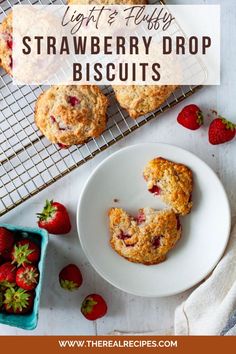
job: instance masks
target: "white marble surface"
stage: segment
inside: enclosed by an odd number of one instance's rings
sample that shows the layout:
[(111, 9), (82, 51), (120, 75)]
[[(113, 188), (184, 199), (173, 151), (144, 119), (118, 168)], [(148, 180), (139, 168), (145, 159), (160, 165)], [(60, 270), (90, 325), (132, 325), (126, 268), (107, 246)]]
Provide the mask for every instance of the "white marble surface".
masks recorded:
[[(236, 48), (235, 44), (236, 36), (236, 1), (230, 0), (212, 1), (169, 1), (169, 3), (222, 3), (222, 84), (218, 87), (206, 87), (198, 93), (159, 118), (149, 123), (84, 165), (33, 198), (1, 218), (1, 222), (7, 222), (22, 225), (34, 226), (36, 221), (35, 213), (41, 209), (46, 198), (52, 198), (64, 203), (69, 209), (73, 225), (72, 232), (67, 236), (50, 236), (46, 268), (46, 273), (41, 301), (39, 324), (36, 330), (29, 332), (5, 326), (0, 325), (0, 334), (49, 335), (47, 334), (82, 335), (105, 334), (114, 330), (138, 332), (147, 332), (154, 331), (159, 334), (169, 334), (173, 329), (174, 312), (177, 305), (181, 303), (191, 292), (190, 290), (176, 296), (164, 298), (143, 298), (129, 295), (115, 288), (102, 279), (91, 267), (81, 249), (76, 231), (75, 220), (77, 201), (82, 187), (86, 179), (94, 168), (100, 161), (113, 152), (127, 145), (144, 142), (164, 142), (178, 145), (194, 153), (210, 165), (222, 180), (228, 194), (232, 210), (232, 215), (236, 217), (236, 140), (232, 143), (214, 147), (209, 144), (207, 138), (207, 125), (199, 131), (195, 132), (188, 131), (176, 124), (176, 116), (180, 109), (188, 103), (197, 103), (205, 110), (213, 108), (218, 110), (223, 115), (236, 122), (235, 96), (236, 92), (236, 72), (235, 68)], [(82, 299), (91, 292), (98, 292), (107, 299), (109, 311), (107, 316), (95, 322), (86, 321), (80, 313), (80, 304)], [(58, 273), (63, 266), (71, 261), (78, 264), (83, 272), (84, 280), (82, 288), (78, 291), (71, 293), (61, 290), (58, 283)]]

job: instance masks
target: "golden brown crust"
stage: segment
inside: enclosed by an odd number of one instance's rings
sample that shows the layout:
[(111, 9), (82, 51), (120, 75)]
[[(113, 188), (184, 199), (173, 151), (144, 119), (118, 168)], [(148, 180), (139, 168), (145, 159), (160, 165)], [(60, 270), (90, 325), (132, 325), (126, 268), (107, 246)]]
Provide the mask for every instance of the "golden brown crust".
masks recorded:
[(163, 103), (164, 103), (171, 94), (175, 91), (178, 86), (174, 85), (131, 85), (127, 86), (123, 85), (114, 85), (113, 88), (116, 98), (121, 106), (122, 107), (127, 110), (131, 118), (135, 119), (139, 117), (155, 110)]
[(100, 5), (98, 4), (111, 5), (132, 5), (145, 4), (148, 2), (145, 0), (68, 0), (67, 3), (71, 5), (82, 5), (95, 4)]
[(109, 210), (109, 224), (111, 237), (110, 239), (110, 243), (112, 247), (117, 253), (131, 262), (140, 263), (147, 265), (157, 264), (165, 260), (167, 254), (175, 245), (181, 235), (181, 227), (178, 218), (172, 210), (165, 210), (159, 211), (149, 208), (144, 208), (139, 210), (139, 214), (137, 218), (130, 216), (127, 212), (120, 208), (113, 208)]
[(12, 23), (12, 12), (10, 12), (5, 18), (1, 24), (0, 27), (0, 65), (8, 74), (12, 75)]
[(35, 121), (37, 126), (48, 139), (54, 143), (59, 143), (68, 146), (76, 144), (81, 144), (85, 142), (90, 138), (99, 136), (105, 129), (107, 119), (106, 115), (108, 100), (97, 86), (93, 85), (86, 85), (80, 86), (71, 85), (67, 86), (53, 86), (44, 92), (38, 97), (35, 108)]
[(160, 157), (158, 157), (148, 162), (144, 169), (144, 177), (147, 182), (148, 190), (151, 191), (156, 192), (152, 190), (156, 186), (159, 188), (160, 196), (163, 200), (166, 203), (173, 209), (175, 213), (179, 214), (184, 215), (188, 214), (191, 210), (192, 206), (191, 196), (193, 187), (193, 180), (192, 171), (186, 166), (182, 164), (173, 162)]

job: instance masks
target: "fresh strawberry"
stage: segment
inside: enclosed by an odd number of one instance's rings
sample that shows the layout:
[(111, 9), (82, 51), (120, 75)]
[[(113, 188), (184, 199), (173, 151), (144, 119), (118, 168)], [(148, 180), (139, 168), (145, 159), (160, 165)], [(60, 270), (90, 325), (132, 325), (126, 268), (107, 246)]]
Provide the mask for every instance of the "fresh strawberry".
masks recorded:
[(85, 318), (89, 320), (95, 320), (104, 316), (107, 312), (107, 306), (105, 301), (100, 295), (94, 294), (90, 294), (92, 295), (88, 295), (84, 300), (81, 307), (81, 311)]
[(35, 289), (38, 283), (39, 279), (39, 273), (37, 267), (36, 267), (33, 265), (26, 265), (28, 266), (18, 268), (17, 272), (16, 273), (16, 285), (25, 290), (26, 290), (30, 291)]
[(9, 262), (2, 264), (0, 267), (0, 285), (5, 286), (14, 286), (16, 281), (16, 267), (10, 262)]
[(6, 229), (7, 228), (1, 227), (0, 228), (0, 255), (4, 256), (3, 255), (3, 254), (9, 252), (13, 247), (14, 241), (14, 237), (13, 233)]
[(197, 130), (203, 123), (203, 116), (202, 112), (197, 105), (193, 104), (190, 104), (182, 109), (177, 118), (178, 123), (185, 127), (186, 128), (192, 130)]
[(214, 145), (216, 145), (224, 143), (230, 141), (235, 137), (236, 133), (236, 125), (225, 119), (220, 117), (218, 117), (212, 121), (209, 127), (208, 135), (209, 137), (209, 142)]
[(19, 241), (14, 247), (12, 253), (12, 257), (13, 263), (17, 263), (17, 266), (21, 266), (21, 265), (25, 266), (32, 263), (35, 264), (39, 261), (40, 255), (40, 250), (38, 246), (35, 243), (28, 239), (26, 239)]
[(54, 234), (64, 234), (69, 233), (71, 229), (71, 225), (69, 216), (66, 208), (61, 204), (57, 202), (49, 201), (47, 200), (44, 208), (42, 212), (42, 213), (37, 214), (39, 219), (38, 223), (38, 227), (46, 229), (49, 233)]
[(59, 274), (59, 281), (62, 288), (70, 291), (78, 289), (81, 285), (83, 281), (82, 275), (79, 269), (76, 265), (72, 264), (70, 264), (63, 268)]
[(8, 289), (7, 289), (4, 295), (4, 299), (3, 304), (4, 302), (4, 308), (7, 313), (18, 314), (24, 314), (29, 312), (32, 311), (33, 306), (34, 302), (34, 296), (32, 292), (28, 292), (25, 290), (20, 288), (16, 289), (14, 288), (10, 288)]

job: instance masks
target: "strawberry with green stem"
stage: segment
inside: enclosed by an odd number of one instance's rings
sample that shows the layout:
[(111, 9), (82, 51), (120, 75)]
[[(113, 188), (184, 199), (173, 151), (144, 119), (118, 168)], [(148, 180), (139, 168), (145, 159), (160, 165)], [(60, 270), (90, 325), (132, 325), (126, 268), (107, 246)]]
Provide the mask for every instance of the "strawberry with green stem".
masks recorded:
[(39, 272), (37, 268), (33, 265), (26, 265), (24, 268), (23, 266), (19, 268), (18, 269), (16, 273), (16, 285), (23, 289), (26, 290), (30, 291), (35, 289), (38, 283), (39, 279)]
[(66, 234), (70, 232), (71, 228), (71, 224), (69, 216), (67, 210), (63, 204), (57, 202), (46, 200), (46, 203), (42, 212), (37, 214), (38, 216), (38, 226), (41, 228), (46, 229), (49, 233), (58, 235), (59, 234)]
[(20, 241), (16, 244), (15, 245), (12, 252), (12, 257), (13, 263), (16, 263), (18, 267), (22, 265), (24, 266), (28, 264), (35, 264), (39, 261), (40, 255), (40, 250), (38, 246), (32, 241), (28, 239), (25, 239)]
[(66, 290), (72, 291), (78, 289), (81, 285), (83, 281), (82, 275), (79, 269), (76, 265), (72, 264), (70, 264), (63, 268), (59, 274), (59, 281), (62, 288)]
[(96, 294), (91, 294), (86, 297), (82, 303), (81, 310), (81, 311), (85, 318), (92, 321), (102, 317), (107, 313), (107, 305), (105, 301), (100, 295)]
[(185, 106), (179, 114), (177, 118), (178, 123), (185, 127), (186, 128), (191, 130), (195, 130), (199, 129), (204, 122), (203, 115), (202, 111), (200, 109), (197, 105), (193, 104), (192, 104)]
[(213, 120), (210, 124), (208, 133), (209, 141), (212, 145), (216, 145), (224, 143), (233, 140), (236, 134), (236, 124), (233, 123), (229, 121), (222, 117), (218, 117)]
[(7, 289), (4, 295), (4, 299), (3, 303), (5, 311), (8, 313), (17, 314), (24, 314), (29, 312), (32, 310), (34, 302), (34, 297), (33, 293), (32, 293), (20, 288), (11, 288)]

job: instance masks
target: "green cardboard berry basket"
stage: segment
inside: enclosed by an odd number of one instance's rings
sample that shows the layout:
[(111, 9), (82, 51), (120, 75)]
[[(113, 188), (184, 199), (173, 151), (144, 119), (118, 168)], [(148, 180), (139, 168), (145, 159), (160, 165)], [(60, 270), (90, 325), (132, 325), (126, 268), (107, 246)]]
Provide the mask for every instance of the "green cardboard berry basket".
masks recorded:
[(40, 296), (41, 294), (44, 272), (46, 253), (48, 242), (48, 234), (46, 230), (38, 228), (33, 228), (17, 226), (6, 224), (0, 223), (0, 227), (4, 227), (9, 230), (14, 232), (16, 239), (17, 237), (22, 238), (26, 237), (30, 239), (38, 245), (41, 249), (40, 260), (38, 264), (38, 267), (40, 274), (39, 282), (35, 290), (34, 306), (32, 312), (28, 314), (21, 315), (7, 314), (0, 311), (0, 323), (3, 324), (16, 327), (27, 330), (32, 330), (37, 327), (39, 311)]

